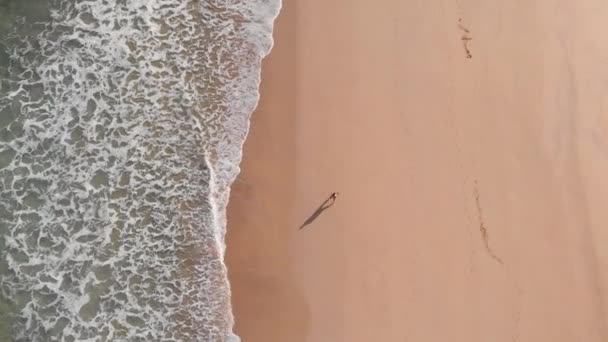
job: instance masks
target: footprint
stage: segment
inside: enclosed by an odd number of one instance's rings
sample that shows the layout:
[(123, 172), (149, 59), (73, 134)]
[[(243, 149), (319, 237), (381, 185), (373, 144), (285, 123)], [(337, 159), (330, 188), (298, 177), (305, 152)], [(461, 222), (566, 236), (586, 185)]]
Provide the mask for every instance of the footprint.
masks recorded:
[(458, 23), (458, 27), (463, 33), (461, 37), (461, 39), (463, 43), (463, 47), (465, 51), (465, 56), (467, 59), (471, 59), (472, 57), (468, 44), (472, 39), (469, 34), (470, 34), (470, 30), (462, 25), (462, 18), (459, 18)]

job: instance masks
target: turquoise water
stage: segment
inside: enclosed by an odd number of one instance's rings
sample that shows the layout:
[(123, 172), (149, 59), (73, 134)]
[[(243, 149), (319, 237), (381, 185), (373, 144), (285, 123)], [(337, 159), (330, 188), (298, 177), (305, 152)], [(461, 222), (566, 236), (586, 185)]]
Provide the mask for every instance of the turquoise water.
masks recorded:
[(236, 177), (250, 114), (257, 103), (260, 61), (271, 47), (272, 22), (279, 9), (279, 1), (111, 0), (4, 1), (0, 2), (0, 189), (0, 330), (1, 341), (227, 341), (233, 338), (229, 286), (223, 261), (226, 206), (231, 183)]

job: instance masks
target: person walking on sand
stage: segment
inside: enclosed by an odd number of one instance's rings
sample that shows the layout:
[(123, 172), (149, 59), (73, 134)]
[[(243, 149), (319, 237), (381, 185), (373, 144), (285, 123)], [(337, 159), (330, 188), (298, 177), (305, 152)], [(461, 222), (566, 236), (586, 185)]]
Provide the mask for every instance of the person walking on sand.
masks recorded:
[(305, 222), (301, 225), (299, 229), (301, 230), (302, 229), (306, 226), (311, 223), (325, 210), (332, 206), (337, 198), (339, 194), (339, 192), (334, 192), (330, 194), (330, 195)]

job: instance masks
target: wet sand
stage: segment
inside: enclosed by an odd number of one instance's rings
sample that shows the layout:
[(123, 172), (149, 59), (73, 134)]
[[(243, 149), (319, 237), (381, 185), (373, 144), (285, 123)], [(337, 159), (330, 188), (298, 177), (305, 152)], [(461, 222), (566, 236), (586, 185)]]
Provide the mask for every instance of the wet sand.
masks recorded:
[[(231, 279), (237, 332), (246, 342), (271, 341), (349, 342), (390, 341), (607, 341), (605, 304), (608, 220), (604, 207), (608, 197), (608, 95), (608, 36), (604, 35), (608, 6), (601, 1), (539, 1), (496, 3), (472, 1), (383, 1), (381, 5), (361, 0), (305, 1), (286, 0), (275, 29), (275, 47), (263, 68), (262, 97), (244, 151), (243, 171), (234, 187), (229, 209), (227, 262)], [(297, 230), (333, 190), (342, 192), (335, 204), (302, 230)]]

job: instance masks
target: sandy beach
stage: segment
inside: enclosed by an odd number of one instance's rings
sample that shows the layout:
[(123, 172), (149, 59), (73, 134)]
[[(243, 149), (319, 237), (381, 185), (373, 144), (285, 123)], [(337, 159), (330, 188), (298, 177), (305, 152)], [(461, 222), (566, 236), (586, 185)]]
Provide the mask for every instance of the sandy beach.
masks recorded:
[[(245, 144), (242, 172), (233, 188), (228, 212), (227, 261), (232, 288), (236, 330), (244, 342), (513, 341), (608, 341), (606, 310), (608, 215), (604, 207), (608, 200), (608, 38), (605, 34), (608, 3), (599, 0), (502, 2), (440, 1), (284, 0), (282, 11), (275, 25), (275, 47), (263, 65), (260, 105), (252, 117), (250, 134)], [(299, 227), (334, 190), (341, 193), (335, 203), (301, 231)]]

